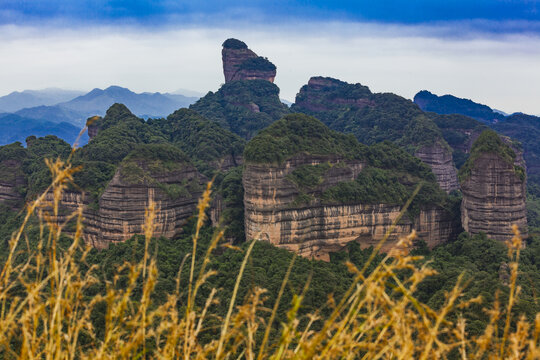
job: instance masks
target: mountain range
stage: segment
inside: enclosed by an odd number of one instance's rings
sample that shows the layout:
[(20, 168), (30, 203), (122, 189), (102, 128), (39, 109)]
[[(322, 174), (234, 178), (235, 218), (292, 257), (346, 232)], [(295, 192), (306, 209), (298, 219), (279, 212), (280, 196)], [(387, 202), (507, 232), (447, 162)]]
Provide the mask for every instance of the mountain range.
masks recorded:
[(71, 143), (76, 137), (88, 117), (96, 115), (104, 115), (107, 109), (115, 103), (123, 103), (130, 107), (135, 114), (143, 118), (156, 118), (165, 116), (180, 108), (189, 106), (198, 99), (194, 96), (187, 96), (177, 93), (136, 93), (126, 88), (115, 86), (111, 86), (105, 89), (94, 89), (87, 93), (76, 91), (57, 89), (33, 90), (27, 90), (20, 92), (14, 92), (0, 98), (0, 129), (9, 129), (0, 139), (0, 145), (16, 141), (24, 142), (25, 138), (30, 135), (55, 135)]

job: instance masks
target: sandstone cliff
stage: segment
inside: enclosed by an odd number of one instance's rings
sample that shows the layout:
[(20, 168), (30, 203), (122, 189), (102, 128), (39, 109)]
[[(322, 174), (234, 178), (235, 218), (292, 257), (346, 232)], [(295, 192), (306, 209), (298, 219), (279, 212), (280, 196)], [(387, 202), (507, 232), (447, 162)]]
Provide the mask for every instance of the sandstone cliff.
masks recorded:
[(433, 174), (426, 165), (397, 146), (390, 143), (378, 144), (369, 147), (360, 143), (353, 137), (330, 130), (315, 118), (299, 114), (286, 116), (261, 132), (247, 144), (244, 154), (245, 160), (243, 178), (246, 239), (258, 238), (297, 252), (302, 255), (328, 260), (329, 253), (339, 250), (351, 241), (358, 241), (363, 247), (375, 244), (384, 236), (400, 213), (401, 208), (419, 182), (425, 183), (419, 196), (421, 203), (415, 202), (394, 230), (384, 250), (394, 245), (398, 237), (409, 234), (413, 229), (431, 246), (447, 241), (460, 229), (453, 214), (442, 207), (448, 197), (439, 187)]
[[(400, 206), (388, 204), (325, 204), (317, 200), (317, 195), (327, 188), (340, 182), (355, 180), (365, 164), (361, 162), (348, 160), (335, 156), (314, 156), (300, 155), (287, 160), (281, 165), (255, 164), (247, 164), (243, 175), (246, 240), (258, 238), (308, 257), (328, 260), (330, 252), (338, 251), (351, 241), (356, 241), (365, 247), (377, 244), (384, 236), (400, 213)], [(383, 250), (391, 248), (399, 237), (407, 235), (414, 229), (432, 247), (451, 238), (456, 233), (456, 225), (452, 217), (446, 210), (434, 206), (423, 208), (412, 222), (405, 216), (392, 233)], [(331, 168), (324, 176), (324, 181), (306, 195), (313, 197), (309, 203), (302, 203), (298, 201), (302, 195), (288, 176), (296, 169), (304, 165), (312, 166), (322, 164), (332, 164)]]
[(236, 39), (228, 39), (223, 44), (222, 54), (223, 68), (226, 83), (236, 80), (249, 80), (260, 79), (272, 82), (274, 81), (276, 74), (276, 69), (274, 65), (265, 58), (260, 57), (247, 47), (245, 43)]
[(456, 167), (454, 165), (451, 148), (440, 143), (436, 143), (431, 145), (421, 147), (420, 149), (416, 151), (415, 155), (428, 165), (429, 165), (434, 173), (441, 188), (447, 192), (459, 189), (459, 186)]
[[(130, 155), (120, 165), (113, 178), (109, 183), (96, 203), (94, 199), (84, 198), (82, 192), (68, 191), (64, 193), (61, 203), (63, 209), (62, 213), (68, 213), (76, 210), (79, 206), (83, 206), (84, 227), (83, 237), (86, 242), (97, 248), (106, 248), (112, 242), (125, 241), (134, 235), (143, 233), (145, 210), (151, 200), (155, 201), (157, 212), (155, 221), (154, 236), (172, 237), (180, 233), (188, 218), (194, 214), (198, 200), (207, 181), (205, 177), (199, 174), (193, 166), (181, 158), (174, 162), (165, 161), (158, 158), (151, 160)], [(61, 216), (58, 220), (63, 222), (66, 218)]]
[(24, 201), (24, 194), (20, 190), (25, 188), (27, 182), (24, 174), (21, 169), (22, 165), (20, 161), (12, 159), (7, 160), (0, 161), (0, 203), (3, 203), (15, 209), (21, 206)]
[(514, 224), (518, 226), (523, 235), (527, 237), (526, 194), (526, 184), (524, 164), (521, 155), (517, 154), (497, 136), (495, 132), (489, 130), (482, 133), (473, 146), (470, 158), (460, 171), (461, 187), (463, 194), (461, 213), (463, 228), (473, 234), (484, 232), (491, 238), (504, 241), (512, 237), (511, 226)]

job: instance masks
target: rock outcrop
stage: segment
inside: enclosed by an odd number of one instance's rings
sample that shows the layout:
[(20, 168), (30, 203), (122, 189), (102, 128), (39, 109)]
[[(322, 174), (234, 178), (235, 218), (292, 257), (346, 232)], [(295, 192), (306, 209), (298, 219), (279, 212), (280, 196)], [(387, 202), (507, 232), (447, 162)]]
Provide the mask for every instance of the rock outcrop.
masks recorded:
[(461, 207), (461, 215), (463, 228), (471, 234), (482, 232), (486, 233), (488, 237), (502, 241), (510, 239), (513, 233), (511, 228), (514, 224), (518, 226), (523, 236), (527, 237), (526, 196), (526, 185), (525, 172), (523, 160), (519, 153), (517, 154), (506, 144), (502, 141), (494, 131), (488, 130), (483, 132), (473, 146), (470, 158), (460, 171), (461, 188), (463, 193), (463, 199)]
[[(86, 242), (97, 248), (107, 248), (110, 243), (124, 241), (137, 234), (142, 234), (145, 217), (145, 212), (151, 200), (155, 202), (157, 211), (154, 225), (154, 236), (172, 237), (180, 233), (187, 220), (193, 215), (207, 180), (204, 176), (200, 175), (192, 165), (181, 160), (175, 163), (160, 164), (156, 159), (149, 161), (128, 157), (120, 166), (100, 197), (97, 203), (90, 203), (92, 199), (84, 198), (82, 192), (68, 191), (64, 193), (61, 201), (62, 215), (75, 211), (78, 207), (83, 206), (83, 237)], [(57, 221), (66, 221), (65, 216), (61, 216)]]
[(421, 147), (420, 149), (416, 151), (415, 155), (425, 163), (430, 166), (437, 179), (440, 187), (448, 193), (459, 188), (457, 173), (457, 169), (454, 165), (451, 148), (439, 143), (434, 143), (436, 144)]
[[(377, 244), (384, 236), (400, 213), (400, 206), (385, 204), (325, 204), (318, 201), (303, 204), (298, 202), (300, 193), (288, 176), (296, 169), (303, 165), (333, 164), (331, 168), (325, 175), (323, 183), (307, 195), (317, 196), (325, 189), (340, 182), (354, 180), (362, 170), (365, 164), (361, 162), (348, 160), (335, 156), (314, 156), (300, 155), (287, 160), (281, 165), (255, 164), (247, 164), (243, 175), (246, 240), (255, 238), (268, 241), (277, 246), (285, 248), (304, 256), (324, 260), (329, 260), (329, 253), (341, 250), (348, 242), (357, 241), (364, 247)], [(451, 215), (443, 209), (434, 206), (423, 208), (413, 221), (404, 216), (392, 233), (382, 250), (387, 250), (394, 245), (399, 237), (410, 234), (413, 229), (432, 247), (450, 239), (456, 232), (456, 225)]]
[(427, 165), (394, 144), (386, 143), (368, 146), (359, 143), (354, 137), (330, 130), (315, 118), (300, 114), (291, 114), (276, 122), (261, 132), (247, 144), (244, 154), (244, 166), (243, 179), (246, 240), (259, 238), (309, 257), (328, 259), (330, 252), (338, 251), (351, 241), (356, 241), (363, 246), (376, 245), (390, 229), (400, 214), (401, 208), (419, 182), (427, 183), (420, 195), (422, 203), (416, 202), (402, 218), (391, 233), (384, 250), (393, 246), (399, 237), (410, 234), (413, 229), (431, 246), (447, 241), (459, 231), (459, 225), (452, 211), (443, 209), (447, 196), (440, 188)]
[(236, 39), (228, 39), (223, 43), (222, 56), (224, 74), (226, 83), (236, 80), (248, 80), (261, 79), (273, 82), (276, 75), (276, 67), (269, 61), (265, 58), (259, 57), (256, 53), (249, 49), (245, 43)]
[(19, 207), (24, 201), (24, 195), (21, 191), (26, 185), (26, 178), (21, 169), (22, 163), (17, 160), (10, 159), (0, 162), (0, 203), (4, 203), (14, 209)]
[(89, 140), (91, 140), (96, 137), (99, 131), (102, 120), (103, 119), (99, 116), (94, 116), (87, 119), (86, 124), (88, 131)]

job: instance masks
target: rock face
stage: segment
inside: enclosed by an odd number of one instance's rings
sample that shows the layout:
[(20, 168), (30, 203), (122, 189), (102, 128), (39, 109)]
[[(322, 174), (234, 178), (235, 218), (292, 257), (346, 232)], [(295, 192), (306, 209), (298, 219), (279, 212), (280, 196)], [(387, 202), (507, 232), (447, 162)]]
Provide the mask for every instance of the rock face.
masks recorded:
[(463, 228), (471, 234), (482, 232), (486, 233), (488, 237), (502, 241), (510, 239), (513, 235), (512, 225), (517, 225), (523, 236), (527, 238), (526, 195), (526, 183), (524, 163), (522, 153), (514, 151), (492, 130), (487, 130), (482, 133), (473, 145), (470, 158), (460, 171), (461, 188), (463, 193), (463, 199), (461, 207), (461, 215)]
[[(97, 248), (107, 248), (111, 243), (124, 241), (137, 234), (142, 234), (146, 210), (151, 199), (155, 202), (157, 211), (155, 221), (154, 236), (172, 237), (180, 233), (188, 218), (194, 214), (198, 200), (206, 183), (206, 179), (196, 171), (194, 167), (187, 164), (170, 171), (159, 173), (153, 172), (151, 168), (152, 164), (138, 163), (140, 167), (153, 176), (142, 181), (135, 181), (124, 173), (124, 168), (120, 166), (99, 200), (99, 207), (90, 205), (88, 199), (84, 199), (81, 193), (68, 191), (63, 194), (61, 205), (65, 213), (75, 211), (79, 206), (83, 206), (84, 227), (83, 237), (86, 242)], [(66, 217), (60, 217), (58, 221), (63, 221)]]
[(454, 165), (451, 148), (438, 143), (436, 143), (430, 146), (425, 146), (420, 149), (414, 154), (425, 163), (430, 166), (437, 179), (437, 181), (442, 189), (448, 193), (459, 188), (457, 173), (457, 169)]
[(276, 67), (266, 59), (259, 56), (247, 47), (247, 45), (241, 41), (236, 39), (229, 39), (224, 42), (222, 52), (223, 69), (226, 83), (236, 80), (249, 80), (260, 79), (272, 82), (274, 81), (276, 74)]
[(90, 140), (91, 140), (95, 137), (96, 137), (99, 131), (102, 120), (103, 119), (99, 116), (94, 116), (87, 119), (86, 124), (88, 131), (88, 135)]
[[(325, 205), (316, 201), (305, 204), (298, 203), (299, 192), (293, 183), (288, 179), (288, 175), (302, 165), (314, 165), (329, 163), (334, 166), (325, 174), (323, 182), (308, 195), (316, 195), (327, 188), (338, 183), (355, 179), (364, 167), (364, 163), (357, 160), (346, 160), (337, 156), (317, 156), (299, 154), (279, 165), (259, 164), (247, 163), (243, 175), (246, 240), (258, 238), (305, 256), (325, 260), (329, 260), (329, 253), (340, 250), (349, 242), (356, 241), (365, 247), (376, 244), (384, 236), (400, 213), (400, 206), (379, 204)], [(414, 229), (431, 246), (444, 242), (454, 234), (456, 227), (450, 215), (441, 209), (434, 207), (422, 210), (413, 222), (404, 216), (391, 235), (384, 250), (390, 249), (400, 236), (408, 235)]]
[(14, 209), (24, 201), (24, 195), (19, 190), (26, 186), (26, 179), (21, 170), (21, 165), (20, 161), (14, 160), (5, 160), (0, 163), (0, 203), (4, 203), (10, 206)]
[(488, 153), (480, 156), (475, 162), (469, 178), (461, 184), (463, 195), (461, 210), (462, 223), (465, 230), (472, 234), (484, 232), (491, 238), (503, 241), (512, 238), (511, 226), (516, 223), (524, 236), (527, 237), (526, 196), (526, 182), (516, 174), (513, 164), (508, 164), (497, 155)]

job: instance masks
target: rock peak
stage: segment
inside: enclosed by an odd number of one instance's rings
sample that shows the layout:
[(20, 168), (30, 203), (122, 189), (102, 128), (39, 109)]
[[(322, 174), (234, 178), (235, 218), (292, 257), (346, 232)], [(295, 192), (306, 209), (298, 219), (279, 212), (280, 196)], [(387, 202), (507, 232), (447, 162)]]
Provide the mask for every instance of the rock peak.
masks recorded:
[(273, 82), (276, 75), (276, 68), (274, 64), (270, 62), (267, 58), (259, 56), (254, 52), (243, 42), (234, 38), (230, 38), (223, 43), (222, 56), (224, 74), (226, 83), (236, 80), (248, 80), (261, 79)]
[(460, 170), (461, 187), (463, 194), (461, 213), (463, 228), (471, 234), (483, 232), (490, 238), (503, 241), (510, 239), (513, 235), (512, 225), (517, 225), (523, 237), (527, 237), (526, 196), (526, 179), (523, 159), (520, 153), (518, 153), (492, 130), (485, 130), (473, 144), (469, 158)]

